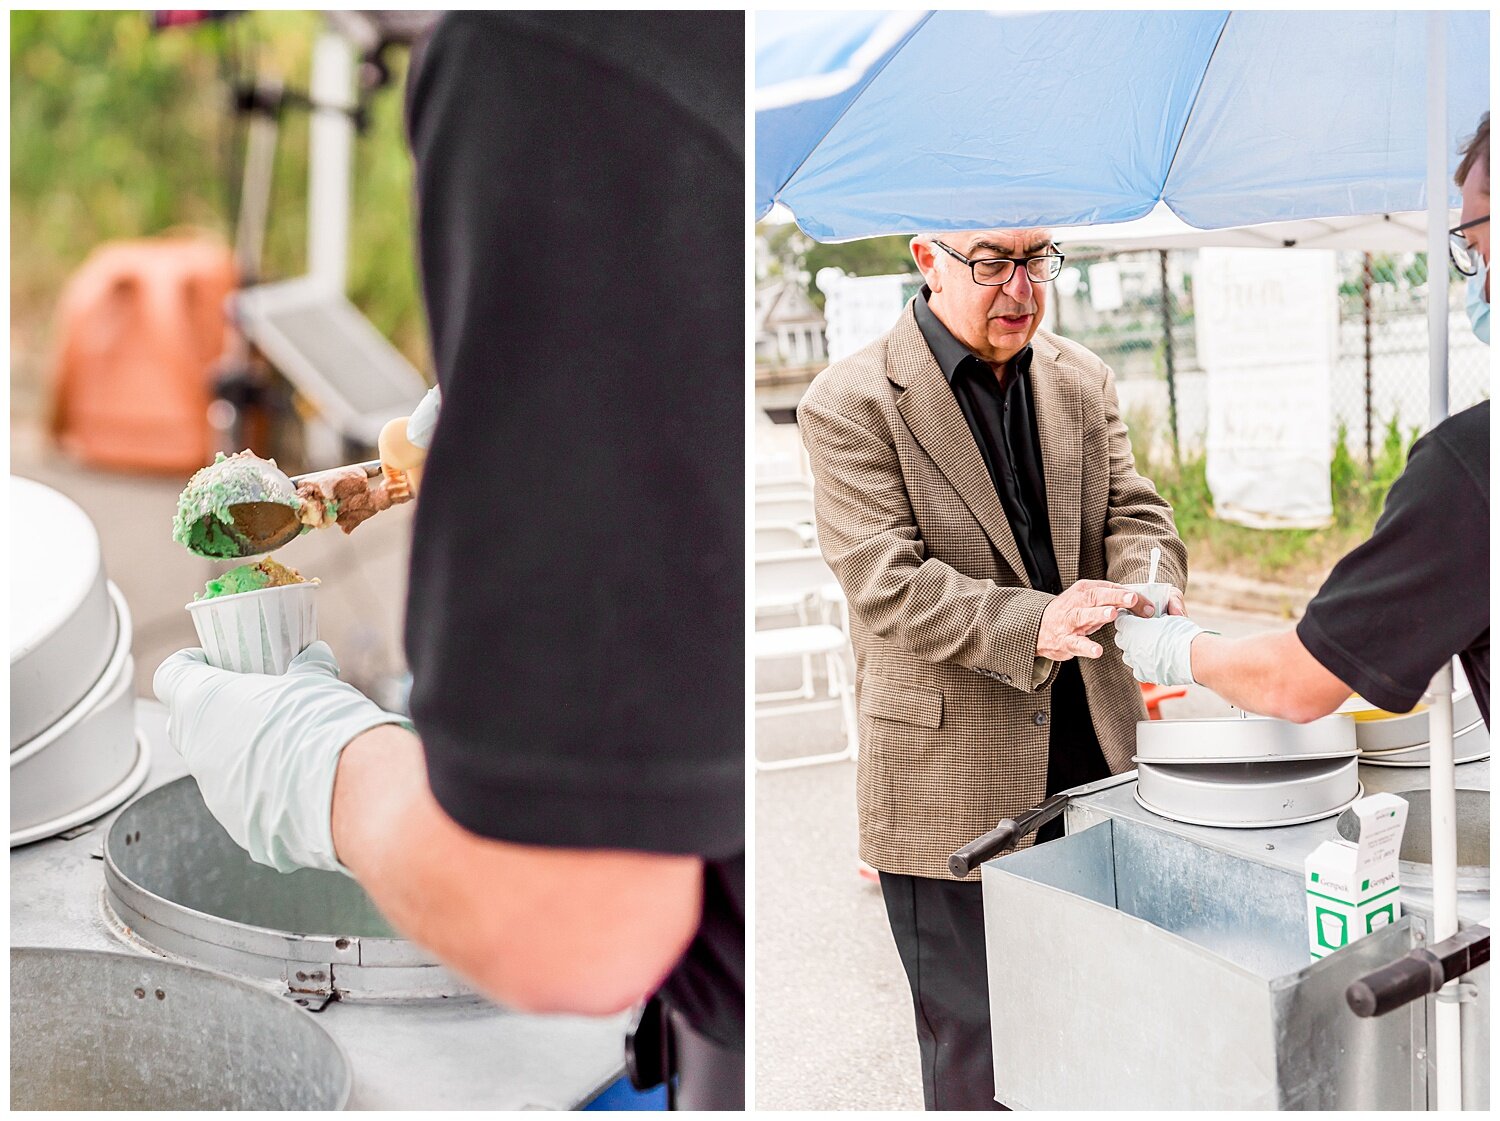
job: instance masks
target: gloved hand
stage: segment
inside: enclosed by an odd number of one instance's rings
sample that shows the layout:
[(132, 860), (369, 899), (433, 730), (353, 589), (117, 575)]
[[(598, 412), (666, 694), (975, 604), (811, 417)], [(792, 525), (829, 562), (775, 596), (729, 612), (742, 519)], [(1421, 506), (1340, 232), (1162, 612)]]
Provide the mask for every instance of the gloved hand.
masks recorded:
[(432, 437), (436, 427), (441, 407), (441, 394), (440, 387), (435, 385), (426, 394), (408, 419), (407, 430), (407, 438), (413, 444), (424, 449), (430, 449)]
[(1171, 615), (1148, 619), (1122, 614), (1115, 621), (1115, 644), (1122, 652), (1124, 661), (1139, 682), (1163, 685), (1185, 685), (1194, 683), (1190, 656), (1192, 642), (1200, 634), (1208, 632), (1185, 616)]
[(388, 722), (413, 727), (407, 718), (383, 710), (350, 685), (339, 681), (337, 663), (328, 644), (318, 641), (293, 658), (286, 673), (279, 676), (225, 671), (208, 666), (203, 650), (194, 647), (174, 653), (158, 667), (152, 684), (157, 697), (170, 709), (168, 736), (196, 779), (206, 805), (231, 836), (257, 862), (287, 873), (303, 866), (348, 872), (336, 858), (331, 827), (333, 783), (340, 753), (358, 734)]

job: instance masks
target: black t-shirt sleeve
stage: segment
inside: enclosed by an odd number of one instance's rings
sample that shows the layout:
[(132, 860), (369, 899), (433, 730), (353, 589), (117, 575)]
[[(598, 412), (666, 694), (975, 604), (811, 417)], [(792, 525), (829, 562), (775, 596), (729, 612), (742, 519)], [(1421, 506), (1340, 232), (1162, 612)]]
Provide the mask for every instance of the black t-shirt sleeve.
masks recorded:
[(1320, 663), (1362, 697), (1389, 711), (1404, 712), (1415, 706), (1444, 662), (1477, 642), (1488, 631), (1489, 597), (1487, 478), (1488, 405), (1483, 406), (1482, 451), (1478, 450), (1478, 417), (1460, 413), (1415, 442), (1405, 471), (1392, 487), (1372, 536), (1340, 561), (1307, 609), (1296, 630), (1301, 642)]
[[(621, 848), (725, 858), (744, 847), (744, 186), (743, 156), (712, 116), (689, 111), (704, 90), (743, 106), (742, 13), (548, 13), (517, 22), (500, 13), (449, 15), (426, 44), (409, 93), (409, 128), (415, 160), (421, 271), (444, 406), (424, 474), (414, 533), (406, 630), (414, 719), (424, 744), (432, 790), (447, 813), (474, 833), (519, 843)], [(693, 77), (673, 87), (608, 54), (611, 42), (630, 40)]]

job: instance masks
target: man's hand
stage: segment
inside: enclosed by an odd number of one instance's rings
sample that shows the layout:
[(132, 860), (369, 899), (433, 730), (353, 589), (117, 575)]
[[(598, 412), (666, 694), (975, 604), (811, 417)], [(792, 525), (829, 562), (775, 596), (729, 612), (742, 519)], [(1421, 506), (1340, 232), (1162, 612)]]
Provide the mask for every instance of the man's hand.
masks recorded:
[(1209, 633), (1186, 617), (1169, 614), (1159, 619), (1142, 619), (1124, 615), (1116, 621), (1115, 643), (1139, 682), (1171, 686), (1195, 683), (1191, 659), (1192, 642), (1201, 634)]
[(153, 684), (157, 696), (169, 709), (169, 737), (195, 777), (207, 807), (229, 834), (255, 861), (288, 872), (302, 866), (344, 871), (337, 857), (330, 823), (334, 781), (341, 751), (355, 737), (379, 724), (396, 723), (411, 727), (405, 717), (385, 711), (338, 678), (338, 666), (329, 647), (320, 640), (295, 657), (284, 675), (242, 674), (210, 667), (201, 649), (190, 648), (169, 656), (157, 670)]
[(1183, 593), (1173, 585), (1161, 582), (1126, 584), (1122, 586), (1139, 594), (1143, 600), (1132, 613), (1140, 617), (1149, 618), (1164, 615), (1186, 616), (1186, 611)]
[(1056, 661), (1064, 661), (1076, 657), (1099, 658), (1103, 652), (1102, 647), (1086, 637), (1143, 602), (1139, 595), (1120, 585), (1106, 581), (1080, 580), (1052, 600), (1043, 612), (1037, 640), (1037, 655)]

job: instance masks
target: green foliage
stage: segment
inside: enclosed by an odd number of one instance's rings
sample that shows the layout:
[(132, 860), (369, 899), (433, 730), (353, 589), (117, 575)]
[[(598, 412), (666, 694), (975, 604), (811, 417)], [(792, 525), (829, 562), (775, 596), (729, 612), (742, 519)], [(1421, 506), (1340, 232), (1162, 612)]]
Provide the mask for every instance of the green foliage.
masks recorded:
[[(894, 236), (866, 239), (838, 244), (821, 244), (808, 239), (801, 265), (810, 278), (815, 279), (819, 270), (826, 267), (836, 267), (853, 276), (889, 275), (916, 272), (909, 248), (910, 237)], [(809, 295), (821, 310), (824, 303), (824, 294), (810, 282)]]
[(1403, 470), (1416, 429), (1404, 434), (1397, 419), (1392, 418), (1370, 473), (1349, 449), (1347, 427), (1340, 425), (1329, 470), (1335, 523), (1320, 530), (1257, 530), (1217, 520), (1206, 476), (1206, 457), (1201, 451), (1184, 457), (1180, 464), (1152, 459), (1161, 447), (1150, 419), (1131, 417), (1129, 427), (1139, 472), (1153, 482), (1159, 494), (1172, 506), (1175, 522), (1188, 550), (1191, 568), (1235, 573), (1262, 580), (1314, 587), (1343, 555), (1370, 535), (1390, 487)]
[[(13, 317), (29, 335), (40, 336), (66, 276), (102, 241), (161, 234), (176, 227), (203, 227), (229, 240), (244, 136), (228, 111), (229, 93), (219, 74), (219, 49), (232, 40), (263, 75), (275, 71), (290, 87), (306, 90), (313, 41), (323, 25), (316, 13), (281, 11), (249, 13), (230, 26), (212, 25), (152, 34), (141, 11), (18, 11), (11, 13), (11, 209)], [(418, 365), (425, 363), (425, 330), (415, 271), (409, 157), (404, 143), (401, 96), (405, 59), (399, 59), (395, 85), (379, 94), (372, 107), (372, 126), (356, 143), (349, 270), (349, 297)], [(305, 268), (308, 121), (304, 112), (286, 114), (278, 147), (265, 259), (267, 280), (295, 276)]]

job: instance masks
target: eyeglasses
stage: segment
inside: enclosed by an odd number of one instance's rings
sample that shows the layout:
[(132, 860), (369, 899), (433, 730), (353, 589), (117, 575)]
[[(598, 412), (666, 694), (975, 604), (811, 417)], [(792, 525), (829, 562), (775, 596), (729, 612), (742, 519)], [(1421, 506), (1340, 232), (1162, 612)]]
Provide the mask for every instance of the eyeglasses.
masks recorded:
[(1489, 216), (1485, 215), (1448, 230), (1450, 255), (1453, 266), (1461, 275), (1468, 276), (1476, 275), (1479, 269), (1481, 259), (1477, 248), (1471, 246), (1464, 235), (1464, 231), (1489, 221)]
[(1029, 279), (1037, 283), (1045, 283), (1054, 280), (1059, 275), (1065, 256), (1054, 251), (1026, 258), (992, 258), (970, 259), (940, 241), (934, 240), (934, 244), (956, 259), (970, 267), (972, 278), (976, 284), (988, 286), (1002, 286), (1010, 281), (1018, 265), (1024, 265)]

